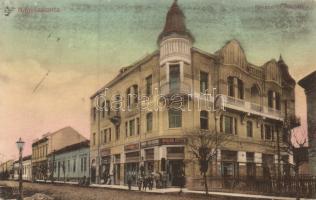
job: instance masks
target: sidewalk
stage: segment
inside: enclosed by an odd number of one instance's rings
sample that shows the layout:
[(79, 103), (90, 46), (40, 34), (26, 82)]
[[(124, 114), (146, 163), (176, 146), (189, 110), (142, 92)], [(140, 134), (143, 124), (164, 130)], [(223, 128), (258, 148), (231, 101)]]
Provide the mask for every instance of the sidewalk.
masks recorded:
[[(260, 195), (248, 194), (238, 193), (218, 192), (209, 192), (210, 195), (222, 196), (233, 197), (237, 197), (253, 199), (262, 199), (281, 200), (296, 200), (296, 198), (292, 197), (284, 197), (274, 196)], [(166, 188), (164, 189), (160, 189), (146, 190), (147, 193), (168, 194), (173, 193), (178, 193), (180, 192), (180, 188)], [(91, 184), (90, 187), (105, 188), (113, 189), (128, 190), (128, 186), (122, 185), (107, 185)], [(205, 194), (205, 192), (203, 191), (196, 191), (190, 190), (183, 188), (182, 192), (186, 194)], [(132, 186), (132, 191), (138, 191), (138, 187)], [(316, 199), (299, 198), (302, 200), (314, 200)], [(143, 189), (142, 192), (146, 192)]]

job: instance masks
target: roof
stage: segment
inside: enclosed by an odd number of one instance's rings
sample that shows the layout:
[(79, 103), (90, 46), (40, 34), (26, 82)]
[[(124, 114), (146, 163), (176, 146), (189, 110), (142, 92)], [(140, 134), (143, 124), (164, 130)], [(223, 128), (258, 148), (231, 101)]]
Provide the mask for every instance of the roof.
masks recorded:
[(147, 55), (131, 65), (130, 65), (126, 67), (121, 68), (121, 69), (118, 75), (104, 86), (92, 95), (90, 98), (91, 99), (95, 97), (101, 93), (106, 89), (104, 88), (108, 88), (112, 86), (132, 72), (135, 69), (145, 63), (149, 60), (153, 58), (155, 56), (159, 54), (159, 52), (160, 51), (156, 50), (155, 51), (148, 55)]
[(160, 42), (162, 38), (173, 34), (178, 34), (180, 35), (189, 37), (193, 42), (194, 40), (194, 38), (190, 32), (186, 27), (185, 22), (185, 17), (182, 10), (180, 8), (177, 3), (177, 0), (175, 0), (171, 7), (170, 7), (166, 17), (166, 20), (165, 25), (163, 30), (160, 34), (158, 38), (158, 43)]
[(90, 141), (89, 140), (85, 140), (85, 141), (78, 143), (73, 144), (65, 147), (61, 149), (57, 150), (52, 153), (51, 152), (48, 156), (52, 155), (54, 153), (55, 155), (76, 150), (83, 148), (89, 148), (90, 144)]
[(311, 84), (316, 82), (316, 71), (315, 71), (306, 76), (298, 82), (299, 85), (305, 89), (307, 89), (307, 90), (312, 88), (313, 86), (314, 88), (314, 84)]

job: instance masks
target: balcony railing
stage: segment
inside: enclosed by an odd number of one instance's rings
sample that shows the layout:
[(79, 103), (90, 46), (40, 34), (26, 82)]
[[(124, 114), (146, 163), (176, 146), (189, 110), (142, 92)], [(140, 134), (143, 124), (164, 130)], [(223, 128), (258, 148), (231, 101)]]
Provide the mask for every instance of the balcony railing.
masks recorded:
[(224, 95), (222, 95), (224, 98), (225, 107), (227, 107), (235, 110), (239, 110), (245, 112), (267, 117), (272, 118), (279, 120), (283, 120), (283, 118), (280, 110), (275, 109), (263, 106), (241, 99), (236, 98)]
[(191, 86), (182, 82), (176, 83), (168, 82), (160, 86), (160, 94), (163, 95), (167, 96), (178, 95), (186, 95), (191, 94)]

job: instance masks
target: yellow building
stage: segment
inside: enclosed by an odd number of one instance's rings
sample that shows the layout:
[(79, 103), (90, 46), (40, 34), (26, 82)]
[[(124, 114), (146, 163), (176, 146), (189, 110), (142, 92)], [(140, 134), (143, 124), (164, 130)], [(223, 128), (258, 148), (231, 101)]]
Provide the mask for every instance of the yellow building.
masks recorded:
[[(288, 71), (288, 67), (281, 57), (277, 60), (273, 59), (260, 66), (256, 66), (248, 62), (244, 51), (240, 44), (237, 40), (232, 40), (227, 43), (215, 53), (209, 53), (194, 47), (194, 37), (186, 27), (183, 13), (175, 1), (170, 8), (167, 14), (165, 26), (157, 39), (158, 50), (135, 63), (121, 69), (116, 77), (91, 96), (91, 131), (90, 140), (91, 182), (102, 183), (126, 184), (127, 177), (131, 177), (135, 181), (141, 167), (147, 173), (153, 172), (165, 174), (168, 186), (178, 186), (180, 170), (184, 167), (188, 187), (194, 186), (196, 181), (200, 181), (200, 173), (197, 164), (186, 162), (193, 159), (186, 144), (186, 135), (190, 130), (201, 129), (215, 130), (215, 121), (220, 132), (233, 135), (233, 139), (226, 148), (219, 151), (216, 172), (211, 166), (209, 175), (216, 176), (256, 176), (261, 177), (275, 173), (271, 166), (277, 163), (293, 163), (293, 158), (291, 150), (277, 147), (286, 147), (289, 136), (281, 130), (287, 118), (296, 121), (294, 104), (295, 100), (294, 89), (296, 84)], [(211, 96), (220, 95), (225, 102), (225, 111), (220, 113), (217, 119), (214, 112), (208, 108), (207, 104), (201, 102), (203, 94), (207, 93)], [(183, 110), (169, 109), (165, 106), (178, 101), (179, 95), (183, 101)], [(282, 174), (288, 171), (282, 169)], [(210, 105), (214, 103), (210, 100)]]

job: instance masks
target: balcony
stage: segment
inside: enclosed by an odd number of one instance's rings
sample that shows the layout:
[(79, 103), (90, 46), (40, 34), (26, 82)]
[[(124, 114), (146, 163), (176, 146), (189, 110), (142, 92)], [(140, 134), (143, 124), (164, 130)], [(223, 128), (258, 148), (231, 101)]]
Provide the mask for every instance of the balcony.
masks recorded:
[(247, 113), (273, 119), (283, 121), (283, 118), (281, 114), (281, 111), (276, 109), (270, 108), (264, 106), (240, 99), (224, 95), (222, 95), (224, 100), (225, 107), (232, 109), (241, 111)]
[(160, 95), (162, 95), (166, 97), (176, 96), (178, 95), (183, 96), (187, 96), (185, 95), (191, 94), (191, 86), (187, 84), (182, 82), (178, 83), (174, 83), (168, 82), (160, 86)]

